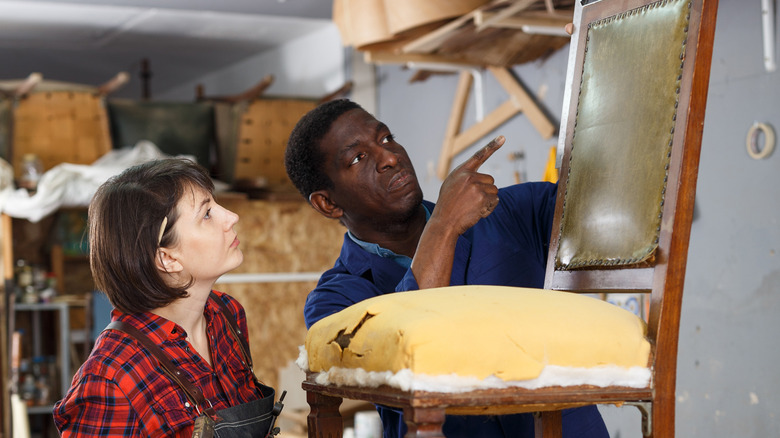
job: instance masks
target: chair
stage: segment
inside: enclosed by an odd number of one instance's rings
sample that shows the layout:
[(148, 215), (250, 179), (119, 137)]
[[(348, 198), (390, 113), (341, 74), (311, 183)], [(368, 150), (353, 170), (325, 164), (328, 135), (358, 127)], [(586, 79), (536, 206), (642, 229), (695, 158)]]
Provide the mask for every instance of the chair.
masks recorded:
[(379, 388), (343, 387), (317, 384), (310, 373), (303, 384), (310, 406), (309, 437), (341, 436), (341, 421), (337, 409), (342, 397), (404, 408), (409, 436), (439, 437), (445, 414), (500, 414), (536, 411), (536, 437), (561, 437), (561, 408), (597, 404), (634, 405), (642, 412), (644, 437), (674, 437), (676, 366), (680, 311), (710, 69), (717, 0), (604, 0), (584, 5), (576, 4), (559, 149), (563, 151), (559, 189), (544, 289), (589, 293), (649, 293), (648, 337), (652, 347), (650, 359), (651, 380), (647, 388), (581, 386), (483, 390), (452, 394)]

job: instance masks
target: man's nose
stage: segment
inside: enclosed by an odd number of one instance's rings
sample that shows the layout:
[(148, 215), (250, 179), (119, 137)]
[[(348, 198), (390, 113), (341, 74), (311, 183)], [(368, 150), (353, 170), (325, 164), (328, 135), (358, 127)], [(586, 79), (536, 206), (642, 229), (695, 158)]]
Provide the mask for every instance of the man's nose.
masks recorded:
[(398, 157), (396, 153), (384, 147), (378, 147), (376, 152), (377, 156), (377, 170), (382, 171), (396, 166), (398, 162)]

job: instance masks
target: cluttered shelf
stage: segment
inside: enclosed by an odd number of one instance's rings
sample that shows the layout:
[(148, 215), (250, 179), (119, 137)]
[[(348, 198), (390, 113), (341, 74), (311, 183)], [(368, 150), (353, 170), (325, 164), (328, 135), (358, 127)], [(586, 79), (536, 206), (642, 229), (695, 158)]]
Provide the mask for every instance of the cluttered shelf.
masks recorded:
[[(68, 297), (45, 303), (12, 303), (14, 330), (11, 337), (11, 388), (20, 398), (25, 405), (28, 414), (50, 414), (54, 401), (62, 397), (69, 386), (75, 365), (83, 359), (75, 346), (73, 341), (81, 341), (81, 330), (72, 326), (71, 311), (84, 311), (89, 304), (89, 299)], [(56, 333), (54, 337), (47, 334)]]

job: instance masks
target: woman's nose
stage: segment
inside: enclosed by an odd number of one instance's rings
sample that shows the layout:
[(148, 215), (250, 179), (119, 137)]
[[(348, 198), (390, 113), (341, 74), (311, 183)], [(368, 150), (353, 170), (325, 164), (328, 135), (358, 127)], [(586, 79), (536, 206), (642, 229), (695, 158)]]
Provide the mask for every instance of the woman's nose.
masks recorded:
[(227, 209), (224, 209), (224, 210), (226, 214), (226, 228), (229, 229), (233, 227), (239, 220), (239, 216), (235, 213)]

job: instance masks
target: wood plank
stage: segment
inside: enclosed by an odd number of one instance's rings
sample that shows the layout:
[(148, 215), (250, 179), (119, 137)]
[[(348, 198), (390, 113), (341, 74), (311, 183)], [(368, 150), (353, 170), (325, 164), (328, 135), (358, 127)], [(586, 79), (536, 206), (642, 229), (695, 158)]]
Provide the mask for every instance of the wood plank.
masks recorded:
[(572, 15), (535, 15), (525, 15), (505, 18), (498, 20), (493, 19), (499, 14), (489, 12), (481, 11), (473, 17), (478, 29), (482, 26), (498, 27), (512, 29), (521, 29), (525, 26), (537, 26), (562, 28), (567, 24), (572, 22)]
[(511, 5), (497, 13), (493, 14), (490, 18), (484, 21), (476, 26), (476, 31), (479, 32), (488, 27), (492, 27), (495, 23), (512, 16), (526, 9), (533, 4), (536, 3), (536, 0), (518, 0)]
[(455, 96), (447, 126), (444, 140), (440, 154), (437, 173), (440, 179), (444, 180), (449, 172), (454, 155), (456, 155), (455, 148), (455, 142), (461, 127), (473, 79), (472, 75), (467, 71), (462, 71), (460, 74)]
[(522, 110), (543, 138), (547, 139), (551, 138), (555, 131), (555, 126), (537, 104), (506, 68), (488, 67), (489, 71), (493, 74), (505, 90), (519, 103)]
[(0, 217), (0, 239), (2, 239), (2, 255), (3, 277), (6, 280), (14, 280), (13, 242), (12, 223), (12, 217), (4, 213)]
[[(457, 96), (453, 108), (439, 160), (437, 171), (438, 177), (443, 180), (449, 173), (453, 157), (463, 151), (523, 110), (543, 138), (547, 139), (554, 133), (555, 127), (532, 99), (505, 68), (489, 67), (489, 71), (494, 74), (502, 86), (509, 94), (509, 99), (492, 111), (484, 119), (458, 134), (456, 129), (460, 129), (465, 103), (464, 96)], [(459, 85), (458, 93), (462, 92)]]
[(456, 140), (454, 150), (454, 154), (458, 154), (472, 145), (477, 141), (510, 119), (520, 111), (519, 105), (511, 100), (507, 100), (498, 107), (492, 111), (481, 121), (473, 125), (459, 135)]
[(443, 41), (447, 39), (452, 32), (471, 21), (476, 13), (478, 9), (467, 14), (465, 14), (455, 19), (433, 31), (419, 37), (404, 45), (401, 50), (404, 53), (418, 52), (419, 53), (429, 53), (435, 50)]
[(442, 64), (451, 66), (460, 64), (466, 67), (481, 67), (483, 63), (472, 62), (467, 59), (461, 59), (455, 60), (451, 57), (445, 55), (412, 53), (404, 54), (376, 50), (364, 51), (364, 59), (366, 63), (383, 64), (402, 64), (411, 63)]

